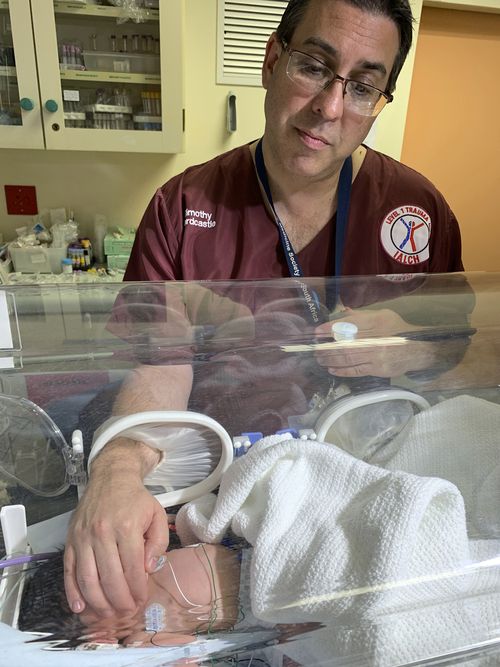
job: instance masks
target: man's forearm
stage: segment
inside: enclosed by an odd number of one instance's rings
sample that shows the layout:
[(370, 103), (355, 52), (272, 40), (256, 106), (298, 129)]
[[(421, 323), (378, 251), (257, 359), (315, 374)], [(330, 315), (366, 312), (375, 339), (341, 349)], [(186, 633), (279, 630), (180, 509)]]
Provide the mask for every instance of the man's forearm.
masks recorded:
[(136, 479), (142, 481), (147, 474), (159, 463), (161, 456), (159, 451), (143, 443), (126, 438), (118, 437), (110, 442), (104, 447), (91, 464), (91, 479), (95, 482), (100, 478), (121, 478)]
[[(113, 407), (113, 414), (119, 416), (147, 411), (168, 410), (185, 410), (188, 404), (192, 383), (192, 368), (188, 365), (173, 365), (169, 366), (139, 366), (131, 372), (124, 382)], [(160, 454), (157, 450), (143, 443), (126, 438), (118, 437), (107, 444), (92, 463), (91, 472), (94, 481), (97, 476), (130, 477), (143, 479), (159, 462)]]
[(113, 415), (122, 415), (154, 410), (186, 410), (192, 386), (192, 369), (190, 365), (183, 365), (153, 366), (140, 366), (133, 370), (125, 380), (115, 402), (113, 409)]

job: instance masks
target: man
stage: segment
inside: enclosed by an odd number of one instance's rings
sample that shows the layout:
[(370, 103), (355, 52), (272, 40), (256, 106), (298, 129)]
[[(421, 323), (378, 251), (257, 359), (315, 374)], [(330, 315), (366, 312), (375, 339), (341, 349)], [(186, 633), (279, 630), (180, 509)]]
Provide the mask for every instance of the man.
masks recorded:
[[(290, 0), (279, 28), (268, 40), (263, 68), (266, 122), (262, 144), (241, 147), (171, 180), (154, 196), (139, 230), (126, 275), (129, 280), (253, 279), (283, 277), (461, 271), (460, 238), (457, 222), (443, 198), (426, 179), (386, 157), (361, 146), (377, 115), (391, 98), (397, 78), (411, 44), (412, 18), (408, 0)], [(71, 609), (79, 613), (87, 604), (104, 616), (117, 611), (128, 612), (145, 601), (147, 577), (168, 544), (168, 529), (164, 511), (143, 486), (142, 478), (158, 462), (159, 454), (143, 444), (122, 439), (109, 443), (93, 464), (89, 485), (70, 528), (65, 558), (65, 586)], [(185, 409), (192, 385), (192, 368), (187, 364), (166, 368), (155, 366), (137, 368), (123, 386), (114, 408), (116, 414), (156, 409)], [(401, 331), (401, 318), (395, 314), (394, 331)]]
[[(272, 205), (292, 246), (294, 267), (297, 263), (305, 276), (386, 274), (461, 271), (459, 233), (455, 218), (443, 198), (428, 181), (411, 170), (361, 145), (380, 111), (392, 97), (396, 79), (411, 43), (411, 13), (406, 0), (351, 0), (347, 3), (291, 1), (277, 32), (269, 39), (263, 70), (263, 84), (267, 91), (265, 105), (266, 123), (263, 141), (263, 180), (269, 179), (271, 202), (260, 185), (254, 165), (257, 145), (243, 146), (177, 176), (156, 193), (140, 226), (125, 278), (132, 280), (258, 279), (291, 275)], [(335, 235), (332, 231), (337, 204), (339, 175), (347, 157), (352, 156), (353, 181), (342, 263), (335, 271)]]

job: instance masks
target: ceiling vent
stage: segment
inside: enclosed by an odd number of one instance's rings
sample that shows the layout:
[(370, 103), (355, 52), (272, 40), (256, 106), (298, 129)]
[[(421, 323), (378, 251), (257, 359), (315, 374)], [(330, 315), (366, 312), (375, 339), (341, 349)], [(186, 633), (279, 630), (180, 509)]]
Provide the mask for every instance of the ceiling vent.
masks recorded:
[(217, 83), (256, 86), (261, 86), (261, 70), (268, 38), (277, 27), (288, 2), (287, 0), (218, 0)]

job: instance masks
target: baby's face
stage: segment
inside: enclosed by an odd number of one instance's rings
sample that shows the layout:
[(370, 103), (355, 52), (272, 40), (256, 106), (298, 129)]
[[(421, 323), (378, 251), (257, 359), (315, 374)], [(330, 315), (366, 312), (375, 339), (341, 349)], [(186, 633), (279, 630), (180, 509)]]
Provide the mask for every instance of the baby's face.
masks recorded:
[(199, 545), (167, 552), (164, 567), (149, 577), (148, 588), (148, 602), (132, 616), (109, 619), (94, 619), (84, 613), (81, 619), (86, 623), (93, 641), (116, 639), (126, 646), (164, 646), (190, 644), (197, 634), (217, 630), (227, 630), (236, 623), (238, 614), (239, 564), (236, 552), (219, 545)]

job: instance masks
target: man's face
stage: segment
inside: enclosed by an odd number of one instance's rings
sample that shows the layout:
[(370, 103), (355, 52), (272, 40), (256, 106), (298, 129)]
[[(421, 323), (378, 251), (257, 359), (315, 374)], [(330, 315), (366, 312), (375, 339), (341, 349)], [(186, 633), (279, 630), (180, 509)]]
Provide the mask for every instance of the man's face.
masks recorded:
[[(359, 115), (345, 107), (341, 83), (337, 81), (316, 95), (305, 94), (286, 74), (288, 56), (274, 34), (268, 43), (263, 70), (263, 84), (267, 91), (265, 104), (266, 124), (264, 144), (273, 163), (295, 178), (303, 177), (312, 181), (331, 177), (339, 168), (342, 163), (363, 141), (374, 122), (373, 118)], [(366, 12), (341, 1), (331, 0), (311, 0), (305, 13), (288, 46), (313, 56), (325, 63), (333, 72), (345, 78), (355, 79), (385, 90), (399, 47), (399, 32), (395, 23), (387, 17)]]

